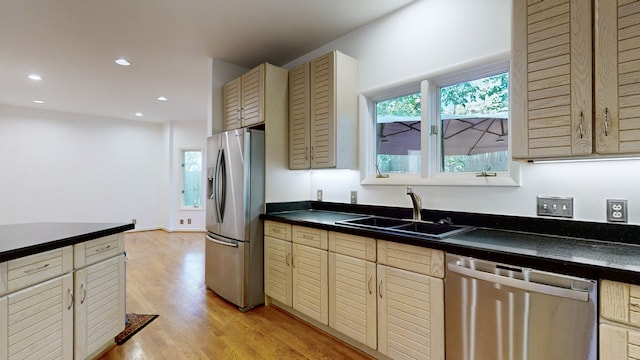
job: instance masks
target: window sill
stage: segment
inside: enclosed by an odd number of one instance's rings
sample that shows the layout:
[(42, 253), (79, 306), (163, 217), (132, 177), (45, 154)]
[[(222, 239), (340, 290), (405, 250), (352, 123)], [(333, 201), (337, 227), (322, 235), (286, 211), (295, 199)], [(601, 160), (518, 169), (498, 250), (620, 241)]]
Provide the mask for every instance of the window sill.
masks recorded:
[(204, 211), (204, 208), (202, 207), (181, 207), (180, 206), (179, 211)]
[(391, 185), (395, 186), (402, 185), (444, 186), (478, 186), (501, 187), (520, 187), (519, 176), (517, 178), (507, 175), (499, 175), (495, 177), (476, 177), (471, 174), (441, 174), (431, 177), (421, 177), (418, 175), (396, 174), (389, 174), (389, 178), (379, 178), (375, 176), (367, 176), (361, 180), (361, 185)]

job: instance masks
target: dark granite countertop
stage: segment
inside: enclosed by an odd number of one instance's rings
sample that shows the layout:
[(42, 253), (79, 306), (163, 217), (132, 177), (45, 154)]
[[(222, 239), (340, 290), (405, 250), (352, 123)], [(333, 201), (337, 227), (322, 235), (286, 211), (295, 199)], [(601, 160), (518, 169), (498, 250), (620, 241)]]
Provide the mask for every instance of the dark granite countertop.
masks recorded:
[(82, 242), (134, 229), (134, 224), (108, 223), (60, 223), (56, 222), (48, 223), (44, 222), (42, 223), (28, 223), (22, 224), (0, 225), (0, 262), (9, 260)]
[[(569, 235), (557, 235), (545, 227), (546, 234), (531, 232), (531, 228), (537, 228), (528, 223), (521, 226), (528, 231), (520, 231), (513, 229), (499, 229), (482, 226), (468, 214), (464, 215), (473, 222), (474, 230), (438, 240), (424, 238), (381, 230), (364, 229), (335, 223), (337, 221), (360, 217), (369, 213), (355, 213), (343, 212), (344, 208), (329, 208), (324, 209), (295, 208), (291, 211), (276, 207), (274, 212), (269, 212), (262, 218), (300, 225), (320, 228), (432, 248), (460, 255), (474, 257), (519, 266), (593, 279), (607, 279), (640, 285), (640, 245), (635, 238), (637, 229), (633, 226), (621, 227), (619, 238), (624, 241), (606, 241), (574, 236), (583, 233), (587, 228), (595, 238), (599, 234), (591, 228), (599, 228), (597, 224), (572, 221), (568, 226), (566, 221), (557, 223), (561, 232), (566, 231)], [(613, 228), (606, 228), (609, 224), (599, 224), (605, 227), (609, 236)], [(533, 223), (541, 219), (532, 218)], [(478, 215), (486, 220), (486, 215)], [(492, 226), (494, 221), (487, 221)], [(580, 229), (573, 232), (572, 228)], [(516, 219), (521, 222), (527, 220)]]

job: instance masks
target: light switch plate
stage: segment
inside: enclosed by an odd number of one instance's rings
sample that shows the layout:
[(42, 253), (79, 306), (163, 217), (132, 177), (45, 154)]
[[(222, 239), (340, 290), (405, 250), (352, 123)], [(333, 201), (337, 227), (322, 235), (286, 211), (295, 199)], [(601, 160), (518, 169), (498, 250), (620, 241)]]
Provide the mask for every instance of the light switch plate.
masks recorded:
[(318, 189), (317, 192), (317, 201), (322, 201), (323, 193), (322, 189)]
[(569, 218), (573, 218), (573, 197), (545, 197), (537, 196), (537, 215), (540, 216), (560, 217)]
[(353, 190), (350, 193), (350, 203), (353, 204), (357, 204), (357, 191)]

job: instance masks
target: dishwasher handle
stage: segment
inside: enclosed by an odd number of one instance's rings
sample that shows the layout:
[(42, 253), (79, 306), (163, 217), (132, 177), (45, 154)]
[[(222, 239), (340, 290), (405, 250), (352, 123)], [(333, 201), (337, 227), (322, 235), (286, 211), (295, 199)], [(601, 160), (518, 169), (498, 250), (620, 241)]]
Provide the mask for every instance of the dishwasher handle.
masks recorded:
[(454, 272), (469, 278), (473, 278), (490, 282), (524, 290), (539, 293), (586, 302), (589, 301), (589, 292), (564, 288), (548, 285), (531, 282), (480, 271), (457, 265), (453, 263), (448, 263), (447, 265), (448, 271)]

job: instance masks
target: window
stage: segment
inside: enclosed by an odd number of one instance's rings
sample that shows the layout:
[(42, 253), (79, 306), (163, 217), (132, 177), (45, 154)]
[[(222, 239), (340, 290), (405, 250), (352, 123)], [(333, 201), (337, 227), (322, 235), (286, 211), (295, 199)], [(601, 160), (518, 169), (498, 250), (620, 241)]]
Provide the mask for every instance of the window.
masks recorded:
[(421, 153), (421, 93), (414, 93), (377, 102), (375, 107), (376, 137), (376, 165), (379, 171), (385, 173), (420, 173)]
[(456, 172), (464, 172), (487, 173), (499, 171), (508, 171), (510, 158), (508, 152), (508, 119), (509, 89), (508, 71), (499, 74), (480, 78), (476, 80), (466, 81), (440, 87), (438, 93), (438, 121), (440, 130), (440, 171), (445, 173)]
[(362, 184), (427, 185), (466, 185), (517, 186), (519, 182), (519, 165), (511, 160), (510, 149), (509, 94), (509, 65), (508, 56), (502, 55), (454, 67), (430, 76), (425, 76), (425, 80), (408, 83), (392, 89), (376, 90), (366, 94), (361, 113), (370, 119), (365, 132), (370, 141), (365, 147), (368, 153), (366, 166), (367, 170), (362, 179)]
[(182, 153), (182, 178), (183, 182), (182, 195), (182, 201), (181, 206), (186, 207), (199, 208), (201, 204), (202, 163), (202, 152), (199, 150), (183, 150)]

